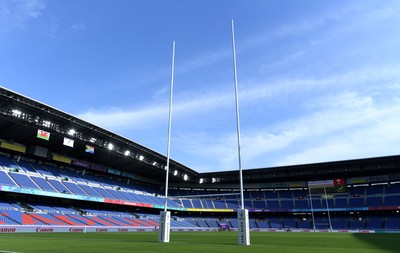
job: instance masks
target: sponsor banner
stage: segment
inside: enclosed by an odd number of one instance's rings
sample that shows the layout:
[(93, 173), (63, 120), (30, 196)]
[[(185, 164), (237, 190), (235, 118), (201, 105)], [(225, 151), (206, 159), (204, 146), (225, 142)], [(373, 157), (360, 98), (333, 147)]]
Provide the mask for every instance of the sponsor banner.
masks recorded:
[(332, 180), (320, 180), (316, 181), (308, 181), (307, 183), (309, 188), (313, 189), (314, 188), (324, 188), (324, 187), (326, 188), (334, 186), (334, 181)]
[(234, 209), (209, 209), (193, 208), (187, 208), (187, 211), (202, 212), (234, 212)]
[(107, 171), (106, 167), (104, 167), (100, 165), (92, 164), (90, 168), (93, 170), (104, 172), (105, 172)]
[(105, 203), (109, 203), (123, 205), (136, 206), (152, 208), (154, 207), (153, 204), (149, 204), (137, 202), (131, 202), (120, 200), (111, 199), (105, 198), (104, 201)]
[(387, 175), (382, 175), (380, 176), (370, 176), (369, 181), (371, 183), (383, 182), (387, 182), (389, 180), (389, 176)]
[(15, 233), (17, 231), (15, 227), (0, 227), (0, 233)]
[[(185, 211), (187, 211), (187, 208), (172, 207), (168, 207), (169, 210)], [(165, 209), (165, 206), (163, 205), (154, 205), (153, 208), (160, 209)]]
[(378, 230), (374, 232), (376, 233), (400, 233), (400, 230), (391, 230), (387, 229), (385, 230)]
[[(357, 208), (329, 208), (330, 211), (366, 211), (370, 209), (367, 207), (359, 207)], [(311, 209), (307, 208), (308, 209), (291, 209), (290, 212), (311, 212)], [(314, 208), (313, 211), (316, 212), (325, 212), (328, 210), (325, 208)]]
[(85, 168), (89, 168), (90, 166), (90, 164), (80, 161), (74, 160), (73, 159), (72, 164), (78, 166)]
[(359, 177), (355, 178), (352, 178), (348, 179), (348, 183), (351, 184), (361, 184), (368, 183), (368, 181), (369, 181), (367, 177)]
[(286, 232), (286, 230), (280, 229), (267, 229), (267, 232)]
[(68, 232), (78, 233), (80, 232), (84, 233), (82, 232), (86, 232), (85, 229), (86, 228), (79, 228), (73, 227), (75, 228), (69, 228)]
[(289, 231), (294, 232), (303, 232), (303, 229), (292, 229)]
[(298, 182), (286, 182), (272, 183), (268, 183), (260, 184), (260, 188), (269, 188), (273, 189), (278, 188), (293, 188), (302, 187), (306, 187), (306, 183), (304, 182), (300, 182), (300, 181)]
[(185, 208), (172, 207), (168, 207), (169, 210), (186, 211), (188, 209)]
[(12, 144), (4, 141), (2, 141), (0, 145), (1, 148), (3, 148), (19, 152), (24, 153), (26, 152), (26, 147), (21, 145)]
[[(0, 225), (0, 233), (55, 233), (59, 232), (82, 233), (101, 233), (112, 232), (116, 233), (137, 232), (153, 232), (158, 231), (158, 228), (148, 227), (140, 227), (128, 226), (124, 227), (110, 226), (46, 226), (24, 225), (25, 226), (17, 225)], [(179, 227), (175, 227), (170, 229), (175, 232), (179, 231), (183, 231), (187, 232), (192, 231), (218, 231), (218, 228), (196, 228)]]
[[(400, 206), (387, 206), (383, 207), (379, 207), (379, 209), (370, 207), (361, 207), (341, 208), (329, 208), (330, 211), (357, 211), (378, 210), (395, 210), (399, 209), (400, 211)], [(298, 213), (307, 212), (311, 212), (311, 208), (304, 208), (300, 209), (248, 209), (250, 213), (251, 212), (257, 212), (272, 213), (276, 212), (287, 213), (294, 213), (292, 212)], [(326, 212), (327, 208), (314, 208), (313, 211), (316, 212)], [(197, 209), (192, 208), (188, 208), (187, 211), (196, 211), (200, 212), (204, 209), (195, 208)], [(236, 209), (232, 209), (233, 212), (236, 212)], [(230, 211), (225, 211), (228, 212)]]
[(108, 168), (107, 171), (108, 173), (116, 175), (121, 175), (121, 171), (116, 169)]
[(357, 232), (362, 233), (373, 233), (376, 231), (368, 230), (360, 230)]
[(94, 197), (84, 196), (69, 194), (53, 192), (50, 192), (41, 190), (25, 188), (21, 188), (13, 186), (6, 186), (4, 185), (0, 187), (0, 191), (19, 193), (34, 195), (63, 198), (69, 199), (82, 200), (98, 202), (104, 202), (104, 198), (100, 198)]
[(121, 175), (128, 178), (134, 179), (135, 178), (134, 174), (127, 172), (122, 172), (122, 174)]
[(376, 210), (374, 211), (379, 210), (400, 210), (400, 206), (383, 206), (379, 207), (369, 207), (368, 210)]
[(292, 182), (290, 183), (289, 184), (289, 188), (293, 188), (306, 187), (306, 184), (303, 182)]
[(53, 160), (69, 164), (71, 164), (72, 160), (72, 159), (61, 155), (53, 154), (52, 156)]

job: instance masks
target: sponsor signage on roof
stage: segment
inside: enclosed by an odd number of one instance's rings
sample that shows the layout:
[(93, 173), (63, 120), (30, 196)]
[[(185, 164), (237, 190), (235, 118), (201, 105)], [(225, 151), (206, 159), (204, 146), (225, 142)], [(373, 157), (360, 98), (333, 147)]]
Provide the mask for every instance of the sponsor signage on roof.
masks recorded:
[(71, 163), (74, 165), (86, 168), (89, 168), (90, 166), (90, 164), (83, 162), (75, 160)]
[(108, 173), (116, 175), (121, 175), (121, 171), (119, 170), (114, 169), (110, 168), (108, 168), (107, 171)]
[(96, 165), (97, 164), (92, 164), (91, 167), (92, 170), (100, 171), (102, 172), (106, 172), (107, 170), (104, 166)]

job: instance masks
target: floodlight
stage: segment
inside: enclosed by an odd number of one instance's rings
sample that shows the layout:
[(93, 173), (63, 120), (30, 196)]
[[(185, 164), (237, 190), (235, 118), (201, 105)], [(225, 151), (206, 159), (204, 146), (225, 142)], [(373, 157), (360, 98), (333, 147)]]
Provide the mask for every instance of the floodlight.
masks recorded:
[(142, 155), (140, 155), (139, 158), (140, 161), (143, 161), (144, 160), (144, 156)]
[(200, 178), (199, 181), (200, 185), (201, 184), (204, 182), (204, 178)]
[(110, 142), (107, 146), (107, 147), (109, 150), (113, 150), (114, 149), (114, 145), (111, 143)]
[(74, 129), (69, 129), (67, 133), (69, 134), (67, 135), (74, 136), (76, 132), (76, 130)]
[(212, 178), (212, 183), (215, 183), (217, 181), (216, 178)]
[(158, 163), (154, 161), (153, 164), (153, 166), (156, 166), (157, 164)]
[(16, 117), (20, 117), (22, 113), (22, 112), (16, 109), (13, 109), (12, 111), (12, 115)]
[(127, 150), (124, 152), (125, 156), (129, 156), (131, 152), (128, 150)]
[(190, 180), (189, 179), (188, 175), (186, 174), (184, 174), (183, 179), (186, 181)]
[(179, 175), (178, 174), (178, 171), (176, 169), (173, 174), (175, 176)]
[(51, 126), (51, 122), (49, 121), (43, 121), (42, 124), (44, 127), (50, 127)]
[(89, 141), (92, 143), (94, 143), (98, 140), (96, 138), (92, 137), (91, 137)]

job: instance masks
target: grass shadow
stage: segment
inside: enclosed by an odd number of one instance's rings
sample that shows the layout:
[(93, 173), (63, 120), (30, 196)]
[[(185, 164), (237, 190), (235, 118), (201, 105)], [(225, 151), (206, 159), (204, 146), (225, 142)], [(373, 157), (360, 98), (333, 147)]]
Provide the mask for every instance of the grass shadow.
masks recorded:
[(400, 252), (400, 233), (375, 233), (371, 234), (365, 233), (355, 233), (354, 232), (353, 237), (362, 242), (369, 245), (373, 248), (384, 250), (387, 252), (396, 252), (396, 253)]

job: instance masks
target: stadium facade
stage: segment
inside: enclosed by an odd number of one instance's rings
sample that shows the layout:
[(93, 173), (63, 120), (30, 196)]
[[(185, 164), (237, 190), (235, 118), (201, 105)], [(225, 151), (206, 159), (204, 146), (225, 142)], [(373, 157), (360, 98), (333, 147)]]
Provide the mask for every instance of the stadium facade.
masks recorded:
[[(150, 231), (158, 229), (158, 212), (164, 208), (164, 195), (166, 157), (140, 144), (13, 91), (0, 86), (0, 233), (21, 231), (42, 232), (105, 232)], [(250, 226), (253, 231), (400, 231), (400, 156), (387, 156), (343, 161), (243, 170), (245, 206), (250, 212)], [(236, 211), (239, 207), (239, 171), (200, 173), (172, 159), (170, 166), (170, 175), (168, 207), (173, 213), (172, 228), (176, 230), (202, 230), (237, 229)]]

